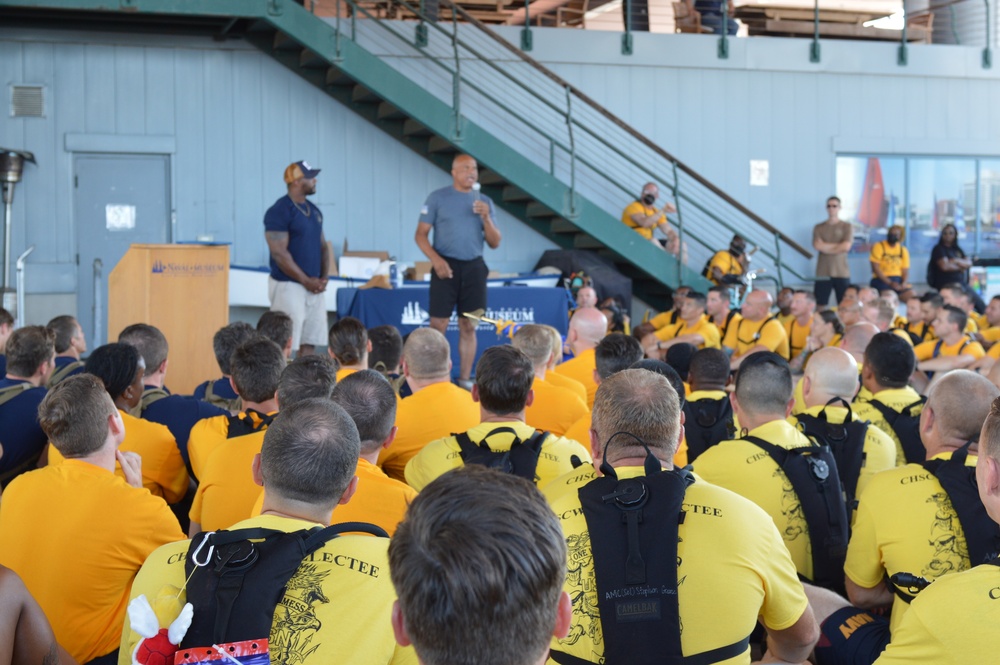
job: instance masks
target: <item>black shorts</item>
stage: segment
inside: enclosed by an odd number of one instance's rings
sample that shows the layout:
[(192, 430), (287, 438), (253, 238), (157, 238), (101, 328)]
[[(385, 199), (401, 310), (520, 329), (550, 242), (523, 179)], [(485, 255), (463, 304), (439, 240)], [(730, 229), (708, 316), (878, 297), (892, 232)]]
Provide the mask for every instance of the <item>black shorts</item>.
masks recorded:
[(891, 635), (888, 619), (855, 607), (845, 607), (831, 614), (821, 625), (821, 637), (815, 649), (816, 660), (819, 665), (871, 665), (881, 654), (889, 643)]
[(466, 261), (442, 257), (450, 265), (453, 275), (451, 279), (441, 279), (432, 270), (429, 297), (429, 315), (434, 318), (449, 318), (457, 305), (459, 315), (479, 309), (485, 309), (488, 268), (481, 257)]

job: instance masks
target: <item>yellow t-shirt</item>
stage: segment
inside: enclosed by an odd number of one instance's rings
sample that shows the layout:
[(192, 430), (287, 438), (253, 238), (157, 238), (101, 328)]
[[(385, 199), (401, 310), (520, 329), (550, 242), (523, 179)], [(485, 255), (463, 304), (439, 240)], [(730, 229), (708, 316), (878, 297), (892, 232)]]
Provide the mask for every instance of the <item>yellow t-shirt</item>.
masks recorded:
[[(175, 440), (169, 429), (163, 425), (132, 416), (120, 410), (121, 417), (125, 427), (125, 439), (119, 448), (123, 451), (138, 453), (142, 459), (141, 467), (143, 486), (155, 496), (162, 497), (169, 503), (176, 503), (186, 495), (189, 485), (189, 477)], [(64, 459), (60, 452), (50, 443), (48, 447), (48, 464), (53, 465), (61, 463)], [(124, 474), (116, 461), (116, 473), (124, 480)]]
[[(544, 431), (548, 431), (558, 436), (563, 436), (570, 427), (580, 418), (589, 412), (585, 402), (570, 391), (556, 386), (536, 377), (533, 382), (534, 399), (531, 405), (526, 408), (525, 415), (525, 422), (535, 428)], [(547, 378), (550, 372), (546, 372)]]
[[(404, 483), (390, 478), (378, 467), (363, 459), (359, 459), (356, 474), (358, 481), (357, 490), (348, 503), (336, 506), (330, 517), (331, 524), (350, 522), (366, 522), (383, 528), (390, 536), (394, 535), (397, 526), (402, 520), (409, 505), (417, 495), (416, 491)], [(251, 517), (259, 516), (263, 506), (263, 490), (261, 489), (251, 512)]]
[(789, 345), (788, 336), (785, 329), (777, 319), (770, 317), (760, 321), (751, 321), (742, 317), (737, 324), (735, 320), (729, 325), (722, 345), (733, 350), (736, 357), (741, 356), (752, 347), (762, 344), (772, 351), (785, 358), (789, 358)]
[[(574, 423), (565, 434), (564, 438), (578, 442), (589, 451), (592, 451), (591, 442), (589, 431), (592, 425), (591, 414), (588, 412)], [(686, 440), (682, 439), (673, 458), (673, 462), (676, 467), (681, 468), (688, 465)]]
[(260, 453), (266, 429), (249, 434), (228, 439), (219, 445), (207, 458), (189, 514), (191, 521), (200, 524), (203, 531), (212, 531), (226, 529), (247, 517), (255, 499), (262, 489), (253, 481), (252, 466), (254, 456)]
[[(678, 527), (678, 602), (682, 628), (681, 648), (684, 655), (697, 654), (739, 641), (752, 632), (759, 616), (767, 627), (776, 630), (788, 629), (800, 619), (808, 604), (792, 563), (769, 517), (754, 504), (728, 491), (699, 479), (687, 488), (682, 506), (685, 518)], [(592, 466), (586, 465), (550, 483), (543, 492), (561, 523), (569, 548), (569, 572), (564, 587), (573, 601), (573, 615), (569, 638), (553, 640), (552, 648), (592, 663), (602, 662), (604, 647), (590, 542), (599, 536), (590, 533), (577, 491), (597, 476)], [(642, 467), (620, 467), (615, 470), (620, 479), (644, 475)], [(743, 655), (718, 662), (729, 664), (750, 664), (749, 648)], [(664, 635), (663, 640), (673, 640), (674, 636)]]
[(359, 370), (352, 368), (341, 367), (336, 373), (336, 382), (338, 383), (351, 374)]
[(679, 320), (679, 311), (675, 310), (669, 310), (656, 315), (648, 322), (655, 327), (654, 328), (658, 330), (664, 327), (664, 326), (676, 324)]
[(920, 322), (910, 322), (905, 326), (905, 331), (914, 335), (921, 341), (928, 341), (936, 338), (931, 324)]
[[(191, 429), (188, 444), (188, 452), (192, 470), (196, 478), (200, 480), (210, 455), (219, 446), (228, 440), (229, 424), (229, 416), (223, 415), (199, 420)], [(256, 426), (262, 421), (256, 411), (245, 411), (239, 414), (241, 418), (249, 415)]]
[(587, 391), (587, 409), (592, 409), (597, 387), (597, 383), (594, 377), (595, 366), (595, 349), (588, 349), (571, 359), (557, 366), (553, 372), (573, 379), (584, 385)]
[[(932, 580), (946, 574), (968, 569), (970, 565), (964, 531), (948, 496), (935, 476), (918, 464), (910, 464), (878, 474), (872, 478), (860, 499), (845, 562), (845, 574), (854, 583), (865, 588), (872, 588), (882, 583), (887, 571), (889, 575), (906, 572)], [(896, 595), (893, 603), (890, 627), (894, 632), (909, 606)], [(969, 455), (966, 464), (974, 467), (977, 457)], [(933, 459), (949, 459), (952, 453), (943, 453)]]
[[(862, 465), (856, 484), (855, 497), (860, 497), (873, 476), (879, 472), (896, 467), (896, 444), (889, 436), (874, 425), (869, 425), (862, 448)], [(824, 408), (828, 422), (834, 424), (843, 424), (847, 415), (847, 409), (841, 406), (835, 406), (831, 405)], [(823, 406), (813, 406), (805, 409), (802, 413), (806, 415), (817, 416), (824, 410)], [(799, 419), (794, 414), (787, 419), (791, 424), (797, 427)], [(852, 408), (853, 421), (861, 420)], [(841, 481), (845, 480), (841, 474)]]
[(948, 357), (963, 355), (970, 355), (977, 359), (984, 356), (985, 352), (980, 344), (963, 335), (956, 344), (948, 345), (941, 340), (923, 342), (914, 347), (914, 353), (918, 362), (941, 356)]
[(723, 276), (728, 275), (732, 275), (739, 276), (743, 274), (743, 266), (736, 256), (735, 256), (727, 249), (716, 252), (712, 257), (707, 267), (707, 278), (715, 285), (721, 284), (714, 276), (714, 268), (718, 268), (721, 272)]
[[(346, 535), (332, 539), (302, 563), (287, 585), (284, 598), (276, 607), (270, 637), (271, 662), (310, 665), (333, 663), (363, 663), (371, 665), (416, 665), (417, 661), (412, 647), (399, 647), (394, 640), (390, 617), (396, 595), (389, 576), (387, 551), (389, 539), (357, 535)], [(191, 541), (180, 541), (160, 548), (151, 554), (137, 576), (131, 590), (131, 599), (143, 594), (153, 599), (166, 584), (181, 588), (185, 581), (185, 555)], [(268, 515), (239, 522), (234, 528), (262, 528), (289, 532), (321, 526), (310, 522)], [(121, 630), (118, 665), (130, 665), (132, 652), (140, 637), (127, 625)]]
[[(914, 663), (933, 663), (937, 665), (962, 665), (996, 662), (996, 644), (989, 638), (983, 638), (995, 632), (997, 598), (1000, 593), (1000, 568), (993, 565), (980, 565), (967, 571), (941, 578), (919, 594), (893, 632), (891, 642), (874, 665), (910, 665)], [(961, 611), (961, 621), (956, 621), (956, 610)]]
[(721, 334), (717, 326), (706, 316), (702, 316), (694, 325), (690, 326), (682, 319), (676, 324), (665, 327), (655, 332), (656, 338), (661, 341), (667, 341), (684, 335), (695, 334), (700, 334), (704, 340), (703, 344), (697, 345), (699, 349), (706, 348), (721, 348)]
[(407, 463), (429, 442), (456, 432), (466, 431), (480, 422), (480, 407), (472, 399), (470, 393), (447, 381), (427, 385), (398, 403), (396, 418), (397, 434), (390, 446), (380, 452), (378, 464), (389, 477), (401, 482), (405, 481), (404, 471)]
[[(784, 473), (763, 449), (743, 439), (722, 442), (700, 455), (694, 463), (694, 471), (707, 481), (733, 491), (754, 502), (770, 515), (788, 550), (799, 574), (812, 580), (813, 569), (809, 531), (798, 497)], [(749, 431), (749, 435), (758, 437), (775, 445), (788, 449), (813, 445), (806, 437), (785, 420), (775, 420)]]
[[(872, 247), (869, 259), (871, 263), (877, 263), (886, 277), (901, 277), (903, 269), (909, 269), (910, 263), (908, 249), (898, 242), (895, 247), (891, 247), (887, 241), (880, 241)], [(877, 277), (873, 271), (872, 278)]]
[[(446, 471), (464, 466), (460, 453), (460, 447), (455, 437), (451, 436), (431, 442), (406, 465), (405, 473), (407, 484), (419, 491)], [(575, 464), (593, 462), (589, 450), (578, 442), (561, 437), (550, 435), (542, 442), (533, 480), (540, 489), (555, 478), (572, 470)], [(536, 429), (520, 421), (482, 423), (466, 431), (473, 444), (478, 444), (493, 430), (501, 428), (511, 428), (522, 442), (528, 441)], [(508, 451), (513, 440), (512, 435), (507, 432), (488, 437), (487, 443), (492, 451)]]
[(807, 340), (811, 331), (812, 319), (804, 326), (798, 323), (793, 316), (785, 325), (785, 330), (789, 340), (789, 359), (797, 357), (806, 347)]
[(1000, 327), (989, 327), (985, 328), (981, 328), (980, 333), (983, 337), (985, 341), (994, 344), (1000, 340)]
[(558, 387), (568, 389), (576, 395), (586, 404), (587, 400), (587, 392), (586, 388), (583, 384), (576, 380), (558, 373), (554, 369), (546, 371), (545, 381), (550, 384)]
[(0, 507), (0, 563), (17, 572), (50, 621), (59, 644), (66, 648), (77, 662), (84, 663), (116, 650), (125, 616), (129, 589), (136, 574), (149, 554), (162, 545), (185, 538), (176, 519), (162, 498), (153, 496), (145, 489), (134, 488), (108, 470), (75, 458), (21, 475), (5, 489)]
[[(907, 386), (903, 388), (882, 390), (872, 396), (865, 388), (861, 389), (857, 398), (852, 404), (852, 410), (857, 417), (864, 420), (868, 420), (891, 438), (896, 445), (896, 467), (906, 464), (905, 454), (898, 436), (889, 423), (878, 409), (869, 402), (875, 400), (899, 413), (922, 398), (912, 387)], [(914, 415), (919, 415), (923, 407), (916, 408)]]
[[(653, 237), (653, 228), (644, 228), (640, 226), (632, 220), (632, 215), (638, 213), (648, 216), (655, 213), (657, 209), (645, 205), (640, 201), (633, 201), (623, 210), (621, 218), (622, 223), (631, 228), (643, 237), (648, 240)], [(657, 224), (667, 221), (665, 216), (661, 214)]]

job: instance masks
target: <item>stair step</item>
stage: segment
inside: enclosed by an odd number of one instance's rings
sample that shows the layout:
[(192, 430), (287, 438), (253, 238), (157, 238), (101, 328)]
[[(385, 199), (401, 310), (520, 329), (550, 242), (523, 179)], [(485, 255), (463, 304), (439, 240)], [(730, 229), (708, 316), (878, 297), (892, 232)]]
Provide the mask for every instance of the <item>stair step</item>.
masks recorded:
[(480, 171), (479, 181), (484, 185), (495, 185), (502, 186), (506, 185), (508, 181), (499, 174), (494, 171)]
[(502, 200), (506, 202), (529, 201), (533, 200), (534, 197), (523, 190), (513, 185), (508, 185), (503, 188)]
[(352, 93), (352, 101), (358, 103), (372, 103), (381, 102), (382, 98), (377, 95), (363, 85), (358, 84), (354, 86)]
[(574, 247), (578, 249), (599, 249), (604, 247), (603, 243), (596, 239), (584, 233), (579, 233), (574, 238)]
[(404, 123), (403, 132), (404, 136), (408, 137), (427, 136), (432, 136), (433, 132), (420, 122), (412, 119), (407, 119)]
[(448, 154), (453, 154), (458, 152), (458, 149), (452, 144), (445, 139), (439, 136), (432, 136), (429, 142), (428, 149), (429, 153)]
[(526, 208), (526, 216), (533, 218), (550, 218), (558, 216), (556, 212), (553, 211), (543, 204), (536, 202), (530, 202)]
[(325, 82), (327, 86), (347, 86), (354, 85), (355, 83), (354, 79), (345, 74), (341, 69), (332, 66), (327, 69)]
[(284, 32), (279, 31), (275, 33), (272, 44), (273, 51), (292, 51), (301, 49), (301, 44), (292, 37)]
[(570, 221), (560, 217), (556, 217), (550, 224), (550, 230), (552, 233), (563, 234), (575, 234), (580, 232), (580, 229)]
[(325, 57), (307, 48), (301, 50), (299, 61), (300, 66), (304, 68), (315, 69), (322, 69), (328, 67), (329, 63)]
[(408, 118), (408, 115), (389, 102), (383, 102), (379, 104), (377, 112), (377, 118), (380, 120), (403, 120)]

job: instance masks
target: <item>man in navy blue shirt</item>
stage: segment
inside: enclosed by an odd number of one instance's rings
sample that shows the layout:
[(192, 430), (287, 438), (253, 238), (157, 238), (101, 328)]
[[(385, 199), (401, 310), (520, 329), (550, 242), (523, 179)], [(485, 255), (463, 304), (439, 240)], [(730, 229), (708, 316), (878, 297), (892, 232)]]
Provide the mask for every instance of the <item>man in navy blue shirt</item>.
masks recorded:
[(0, 443), (3, 453), (0, 459), (0, 486), (5, 485), (17, 475), (34, 468), (48, 440), (38, 422), (38, 406), (46, 394), (45, 383), (54, 368), (55, 351), (52, 333), (42, 326), (29, 326), (13, 331), (6, 344), (7, 366), (7, 376), (0, 381)]
[(81, 326), (73, 316), (67, 315), (61, 315), (52, 319), (46, 326), (53, 334), (56, 354), (55, 361), (55, 369), (48, 379), (47, 386), (50, 388), (69, 377), (84, 372), (84, 363), (81, 359), (81, 354), (87, 351), (85, 336)]
[(10, 312), (0, 306), (0, 379), (6, 374), (6, 356), (4, 351), (7, 340), (13, 331), (14, 323), (14, 319)]
[(276, 201), (264, 216), (265, 236), (270, 254), (269, 298), (272, 310), (286, 312), (293, 320), (292, 346), (300, 355), (314, 352), (315, 346), (326, 344), (327, 318), (324, 292), (327, 288), (329, 251), (323, 231), (323, 217), (318, 207), (306, 198), (316, 192), (316, 178), (321, 169), (312, 169), (306, 161), (290, 164), (285, 170), (284, 177), (288, 193)]
[(231, 359), (233, 354), (238, 347), (256, 335), (257, 331), (247, 322), (233, 322), (218, 330), (213, 337), (213, 349), (217, 363), (222, 373), (222, 378), (211, 381), (207, 381), (197, 386), (193, 392), (193, 397), (236, 413), (243, 409), (240, 398), (232, 387), (231, 378)]
[(187, 446), (191, 428), (199, 420), (220, 415), (228, 415), (228, 411), (192, 397), (171, 394), (164, 385), (168, 362), (168, 343), (161, 331), (153, 326), (145, 324), (134, 324), (124, 329), (117, 340), (135, 347), (143, 358), (146, 367), (140, 417), (166, 426), (174, 436), (183, 459), (190, 470)]

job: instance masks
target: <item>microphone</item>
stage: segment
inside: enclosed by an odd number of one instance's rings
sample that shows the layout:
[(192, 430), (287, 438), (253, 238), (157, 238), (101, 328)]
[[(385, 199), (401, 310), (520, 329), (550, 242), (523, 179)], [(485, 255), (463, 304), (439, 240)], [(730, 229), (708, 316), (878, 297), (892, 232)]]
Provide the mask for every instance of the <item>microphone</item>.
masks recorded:
[(478, 181), (472, 184), (472, 189), (474, 193), (474, 200), (479, 202), (480, 198), (480, 193), (481, 185)]

